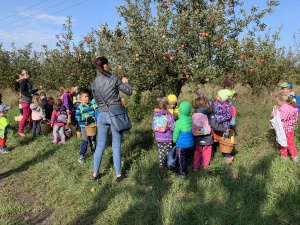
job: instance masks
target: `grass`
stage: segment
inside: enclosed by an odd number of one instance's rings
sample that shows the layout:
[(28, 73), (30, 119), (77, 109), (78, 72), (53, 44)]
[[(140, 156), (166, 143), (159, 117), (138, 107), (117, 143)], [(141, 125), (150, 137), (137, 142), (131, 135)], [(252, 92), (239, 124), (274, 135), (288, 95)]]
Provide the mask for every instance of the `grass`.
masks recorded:
[[(300, 212), (298, 208), (300, 204), (300, 173), (299, 166), (291, 161), (282, 162), (273, 143), (268, 141), (268, 122), (273, 103), (273, 94), (263, 96), (259, 101), (252, 99), (247, 90), (240, 88), (238, 106), (238, 124), (236, 130), (238, 143), (235, 149), (235, 160), (232, 166), (228, 167), (225, 163), (218, 149), (214, 154), (209, 171), (190, 172), (185, 180), (180, 179), (173, 173), (169, 171), (159, 172), (157, 160), (158, 156), (156, 144), (153, 139), (149, 120), (145, 120), (140, 124), (134, 124), (133, 129), (125, 134), (123, 148), (123, 168), (127, 170), (129, 177), (123, 182), (117, 185), (113, 183), (114, 173), (111, 146), (104, 151), (104, 160), (101, 166), (101, 171), (106, 175), (96, 183), (91, 180), (93, 161), (93, 156), (89, 151), (86, 158), (87, 162), (84, 166), (78, 163), (80, 140), (73, 136), (65, 145), (52, 145), (52, 134), (33, 138), (29, 136), (22, 138), (14, 135), (8, 139), (7, 144), (12, 153), (0, 156), (0, 224), (66, 224), (70, 225), (81, 224), (181, 224), (299, 224), (300, 218)], [(17, 114), (18, 108), (10, 110), (8, 116), (16, 132), (17, 124), (12, 117)], [(299, 148), (300, 135), (297, 126), (295, 142)], [(183, 99), (191, 99), (192, 95), (188, 94), (188, 90), (184, 90)], [(214, 95), (208, 87), (204, 87), (210, 97)]]

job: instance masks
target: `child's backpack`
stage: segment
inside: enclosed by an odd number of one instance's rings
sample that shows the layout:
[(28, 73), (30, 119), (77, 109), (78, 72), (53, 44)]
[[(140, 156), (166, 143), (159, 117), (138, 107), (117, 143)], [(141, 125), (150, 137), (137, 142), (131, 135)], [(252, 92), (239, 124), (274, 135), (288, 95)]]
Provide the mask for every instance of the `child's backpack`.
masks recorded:
[(176, 145), (169, 151), (167, 161), (167, 166), (170, 168), (175, 168), (178, 160), (178, 146)]
[(67, 115), (66, 109), (63, 105), (63, 107), (58, 107), (54, 110), (56, 110), (56, 113), (54, 118), (54, 122), (57, 123), (67, 123), (68, 116)]
[(193, 123), (192, 124), (192, 132), (194, 136), (207, 135), (209, 135), (211, 132), (211, 127), (209, 123), (207, 115), (206, 115), (202, 113), (194, 113), (192, 116)]
[(229, 103), (225, 101), (223, 105), (222, 104), (222, 108), (224, 111), (226, 104), (229, 104), (230, 105), (230, 109), (231, 113), (230, 124), (231, 126), (235, 126), (236, 124), (236, 107), (231, 104), (230, 104)]
[(156, 115), (153, 117), (152, 128), (153, 131), (156, 132), (164, 133), (169, 129), (168, 122), (167, 114), (163, 115)]

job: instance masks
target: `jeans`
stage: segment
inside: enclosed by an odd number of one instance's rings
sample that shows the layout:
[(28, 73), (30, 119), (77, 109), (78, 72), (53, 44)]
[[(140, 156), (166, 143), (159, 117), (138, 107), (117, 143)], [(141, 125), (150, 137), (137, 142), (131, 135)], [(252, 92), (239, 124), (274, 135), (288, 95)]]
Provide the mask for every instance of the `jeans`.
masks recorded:
[(80, 149), (80, 156), (84, 156), (87, 151), (88, 144), (89, 142), (91, 147), (92, 147), (92, 143), (96, 143), (96, 136), (87, 136), (85, 128), (81, 128), (81, 132), (82, 142)]
[(32, 134), (35, 134), (36, 130), (38, 134), (41, 134), (41, 125), (40, 124), (41, 120), (33, 120), (32, 123), (33, 121)]
[(121, 173), (121, 147), (123, 132), (116, 132), (111, 125), (111, 121), (108, 112), (99, 112), (98, 116), (97, 125), (97, 137), (98, 135), (97, 146), (94, 155), (94, 173), (98, 173), (102, 159), (103, 153), (106, 145), (108, 133), (110, 128), (112, 134), (112, 139), (113, 161), (116, 175), (120, 175)]
[[(24, 133), (24, 127), (29, 123), (30, 129), (32, 130), (32, 126), (33, 126), (31, 118), (31, 114), (30, 103), (28, 103), (22, 102), (23, 116), (19, 124), (19, 128), (18, 133)], [(29, 122), (27, 121), (29, 120)]]

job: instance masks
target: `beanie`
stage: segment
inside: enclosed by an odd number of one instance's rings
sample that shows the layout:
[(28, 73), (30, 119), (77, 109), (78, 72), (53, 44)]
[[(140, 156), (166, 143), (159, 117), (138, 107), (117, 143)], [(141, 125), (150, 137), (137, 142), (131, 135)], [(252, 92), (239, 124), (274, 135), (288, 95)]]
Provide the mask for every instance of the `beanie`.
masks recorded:
[(218, 91), (218, 94), (223, 101), (229, 100), (227, 99), (230, 98), (232, 94), (232, 92), (230, 90), (226, 89), (222, 89)]
[(171, 95), (167, 95), (169, 96), (167, 97), (170, 102), (177, 102), (178, 101), (177, 97), (173, 94), (169, 94)]

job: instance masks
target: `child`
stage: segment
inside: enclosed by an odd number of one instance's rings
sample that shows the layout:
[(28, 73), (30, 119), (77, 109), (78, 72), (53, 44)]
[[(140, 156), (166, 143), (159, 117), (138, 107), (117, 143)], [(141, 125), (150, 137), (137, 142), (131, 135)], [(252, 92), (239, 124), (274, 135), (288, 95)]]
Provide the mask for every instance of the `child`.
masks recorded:
[(50, 96), (47, 100), (47, 102), (45, 106), (45, 110), (46, 118), (47, 120), (51, 120), (51, 116), (53, 111), (53, 106), (55, 103), (55, 102), (54, 98)]
[(30, 108), (32, 112), (31, 115), (32, 121), (33, 123), (32, 132), (33, 136), (37, 130), (38, 135), (42, 134), (41, 133), (41, 129), (40, 122), (45, 119), (44, 110), (43, 112), (44, 104), (41, 99), (39, 95), (34, 95), (32, 98), (32, 103), (30, 104)]
[(57, 107), (53, 110), (51, 117), (51, 122), (50, 120), (51, 125), (53, 128), (53, 135), (54, 137), (52, 143), (56, 144), (58, 141), (58, 133), (60, 134), (61, 140), (59, 143), (64, 144), (65, 142), (64, 126), (67, 124), (68, 117), (67, 114), (67, 110), (63, 103), (61, 99), (57, 99), (56, 104)]
[(192, 133), (192, 119), (190, 115), (191, 113), (191, 105), (189, 102), (183, 101), (179, 106), (179, 118), (175, 123), (175, 125), (173, 133), (173, 142), (176, 143), (179, 149), (179, 154), (178, 152), (179, 160), (179, 171), (180, 175), (184, 178), (186, 175), (187, 171), (187, 167), (189, 163), (190, 159), (190, 155), (192, 148), (194, 145), (194, 137)]
[(44, 92), (40, 92), (40, 96), (39, 94), (41, 100), (45, 107), (46, 103), (47, 105), (47, 100), (46, 93)]
[(6, 143), (7, 137), (11, 132), (11, 127), (8, 120), (5, 116), (5, 115), (10, 108), (2, 104), (0, 104), (0, 154), (4, 154), (9, 153), (9, 152), (6, 147)]
[(66, 107), (67, 111), (68, 118), (68, 122), (67, 122), (68, 124), (71, 123), (71, 113), (73, 106), (73, 95), (69, 92), (68, 91), (67, 87), (65, 86), (61, 86), (60, 91), (60, 98), (62, 101), (64, 106)]
[[(174, 126), (174, 120), (173, 116), (168, 110), (170, 107), (170, 103), (168, 99), (169, 98), (164, 97), (160, 99), (159, 103), (158, 108), (154, 109), (154, 115), (152, 125), (156, 141), (157, 141), (159, 153), (159, 170), (164, 170), (164, 167), (167, 156), (169, 152), (172, 147), (172, 137)], [(166, 129), (162, 130), (158, 130), (158, 123), (156, 123), (156, 119), (154, 118), (158, 118), (157, 122), (162, 119), (164, 119)]]
[(293, 92), (292, 91), (293, 86), (292, 83), (288, 82), (284, 82), (280, 85), (281, 91), (283, 91), (287, 93), (291, 96), (292, 100), (292, 103), (296, 104), (296, 105), (298, 109), (299, 112), (300, 110), (300, 97), (298, 96)]
[[(195, 142), (196, 146), (194, 154), (193, 169), (195, 171), (199, 170), (200, 164), (203, 169), (208, 169), (209, 167), (210, 160), (212, 155), (212, 146), (214, 142), (212, 132), (211, 133), (207, 135), (203, 135), (195, 136)], [(194, 100), (192, 105), (195, 110), (194, 113), (201, 113), (207, 116), (209, 122), (211, 116), (213, 112), (208, 104), (208, 102), (207, 98), (203, 97), (198, 97), (198, 98)]]
[[(212, 100), (208, 100), (208, 104), (213, 107), (214, 111), (215, 117), (218, 123), (222, 125), (222, 127), (228, 131), (230, 127), (231, 114), (230, 105), (228, 101), (228, 100), (232, 94), (230, 90), (226, 89), (222, 89), (217, 92), (217, 94), (216, 101)], [(234, 158), (231, 154), (226, 153), (222, 153), (223, 156), (226, 160), (229, 166), (232, 162)], [(203, 97), (205, 96), (201, 93), (196, 92), (199, 97)], [(226, 132), (223, 134), (226, 138), (228, 136), (228, 132)]]
[(170, 112), (173, 116), (175, 121), (176, 120), (178, 119), (178, 107), (177, 103), (178, 99), (177, 98), (174, 94), (170, 94), (169, 96), (168, 94), (168, 99), (170, 103), (169, 113)]
[(92, 136), (92, 137), (88, 136), (85, 129), (85, 125), (94, 124), (96, 123), (95, 117), (94, 117), (96, 109), (95, 105), (91, 103), (89, 103), (89, 93), (86, 91), (82, 90), (79, 94), (80, 105), (76, 108), (76, 113), (75, 111), (76, 119), (80, 127), (81, 132), (82, 142), (80, 149), (80, 154), (79, 152), (80, 158), (77, 160), (82, 164), (86, 163), (85, 162), (85, 158), (84, 157), (87, 150), (88, 144), (89, 141), (90, 143), (92, 152), (96, 151), (95, 150), (96, 144), (96, 136)]
[[(286, 135), (287, 145), (286, 147), (280, 145), (280, 151), (281, 157), (285, 160), (287, 160), (287, 156), (288, 156), (287, 150), (288, 150), (290, 154), (292, 159), (294, 162), (298, 162), (299, 160), (297, 155), (297, 151), (294, 142), (294, 132), (296, 124), (298, 117), (298, 109), (294, 107), (291, 105), (292, 101), (292, 97), (287, 92), (281, 91), (276, 95), (276, 99), (278, 103), (279, 107), (280, 116), (285, 134)], [(278, 109), (278, 106), (274, 106), (275, 109)]]

